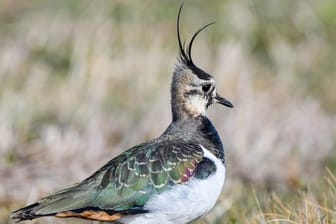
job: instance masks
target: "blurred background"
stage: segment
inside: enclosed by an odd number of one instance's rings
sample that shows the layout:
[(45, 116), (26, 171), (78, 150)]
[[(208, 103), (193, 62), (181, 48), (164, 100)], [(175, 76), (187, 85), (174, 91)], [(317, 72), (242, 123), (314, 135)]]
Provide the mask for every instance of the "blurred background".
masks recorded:
[[(181, 1), (128, 0), (36, 1), (0, 0), (0, 223), (8, 223), (10, 212), (51, 193), (80, 181), (92, 173), (110, 159), (126, 149), (161, 134), (171, 121), (169, 86), (178, 51), (176, 32), (176, 17)], [(194, 44), (193, 57), (197, 65), (214, 76), (217, 82), (217, 90), (236, 105), (232, 110), (216, 105), (209, 110), (209, 116), (215, 125), (225, 145), (227, 160), (227, 176), (223, 193), (215, 209), (198, 223), (336, 223), (336, 57), (336, 0), (256, 0), (252, 1), (236, 0), (191, 1), (185, 0), (181, 18), (181, 31), (183, 39), (189, 40), (193, 33), (205, 23), (217, 22), (200, 35)], [(31, 223), (93, 223), (88, 221), (43, 218)]]

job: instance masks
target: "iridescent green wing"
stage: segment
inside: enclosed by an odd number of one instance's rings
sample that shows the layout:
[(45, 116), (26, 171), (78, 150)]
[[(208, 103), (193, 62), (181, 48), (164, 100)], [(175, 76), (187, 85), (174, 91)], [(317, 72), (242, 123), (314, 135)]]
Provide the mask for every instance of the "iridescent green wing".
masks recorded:
[[(108, 218), (115, 218), (112, 214), (119, 214), (140, 213), (147, 212), (142, 208), (152, 196), (160, 193), (172, 186), (187, 183), (194, 173), (203, 156), (203, 152), (200, 146), (192, 143), (179, 142), (166, 140), (167, 141), (155, 141), (140, 145), (130, 149), (113, 159), (100, 169), (88, 178), (73, 187), (66, 189), (44, 198), (38, 202), (21, 209), (13, 213), (13, 217), (20, 220), (36, 218), (41, 216), (54, 215), (61, 217), (81, 217), (92, 219), (98, 214), (109, 214)], [(92, 214), (92, 218), (87, 216)], [(108, 213), (99, 213), (100, 211)]]
[(200, 146), (192, 143), (164, 141), (164, 142), (142, 145), (131, 149), (122, 154), (118, 157), (112, 160), (101, 169), (96, 172), (93, 176), (84, 181), (88, 184), (93, 181), (97, 184), (96, 190), (99, 191), (97, 198), (92, 206), (98, 206), (101, 208), (118, 211), (141, 208), (152, 196), (159, 193), (172, 186), (180, 184), (185, 184), (193, 176), (198, 163), (202, 160), (203, 152)]

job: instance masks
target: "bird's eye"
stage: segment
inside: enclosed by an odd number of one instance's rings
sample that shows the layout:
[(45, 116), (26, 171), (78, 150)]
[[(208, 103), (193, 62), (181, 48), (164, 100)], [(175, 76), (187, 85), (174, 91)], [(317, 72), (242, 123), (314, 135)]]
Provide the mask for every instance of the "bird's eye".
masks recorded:
[(204, 92), (208, 92), (210, 90), (211, 86), (210, 84), (207, 84), (202, 86), (202, 91)]

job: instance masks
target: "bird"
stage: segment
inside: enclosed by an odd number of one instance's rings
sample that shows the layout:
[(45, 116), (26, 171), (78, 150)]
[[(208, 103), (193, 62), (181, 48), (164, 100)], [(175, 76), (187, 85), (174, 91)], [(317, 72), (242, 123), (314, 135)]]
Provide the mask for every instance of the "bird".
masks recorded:
[(206, 111), (210, 106), (216, 103), (232, 108), (234, 104), (217, 93), (214, 77), (209, 74), (194, 64), (191, 56), (193, 43), (198, 34), (213, 23), (206, 24), (195, 32), (187, 46), (181, 41), (180, 30), (180, 19), (183, 3), (179, 9), (177, 17), (177, 34), (179, 53), (174, 70), (170, 88), (172, 120), (166, 130), (158, 137), (136, 146), (132, 147), (112, 159), (86, 179), (70, 187), (43, 198), (37, 202), (15, 211), (11, 215), (11, 219), (17, 222), (48, 216), (63, 218), (78, 218), (106, 222), (132, 224), (180, 224), (189, 223), (206, 215), (214, 206), (221, 193), (225, 179), (225, 156), (222, 142), (214, 126), (207, 116)]

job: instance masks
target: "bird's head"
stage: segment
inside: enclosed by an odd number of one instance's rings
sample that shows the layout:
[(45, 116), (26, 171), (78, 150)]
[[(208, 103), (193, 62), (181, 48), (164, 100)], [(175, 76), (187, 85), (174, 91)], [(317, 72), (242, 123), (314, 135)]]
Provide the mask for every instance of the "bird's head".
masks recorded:
[(197, 117), (201, 115), (205, 115), (207, 108), (214, 103), (218, 103), (228, 107), (233, 107), (232, 103), (218, 94), (216, 90), (216, 86), (214, 78), (210, 75), (195, 65), (191, 56), (192, 44), (198, 34), (207, 27), (214, 23), (211, 23), (204, 26), (195, 33), (186, 47), (182, 44), (179, 29), (180, 17), (182, 6), (181, 4), (178, 15), (177, 22), (177, 34), (180, 51), (180, 54), (178, 58), (178, 62), (175, 69), (171, 86), (172, 102), (173, 120), (179, 120), (191, 117)]

